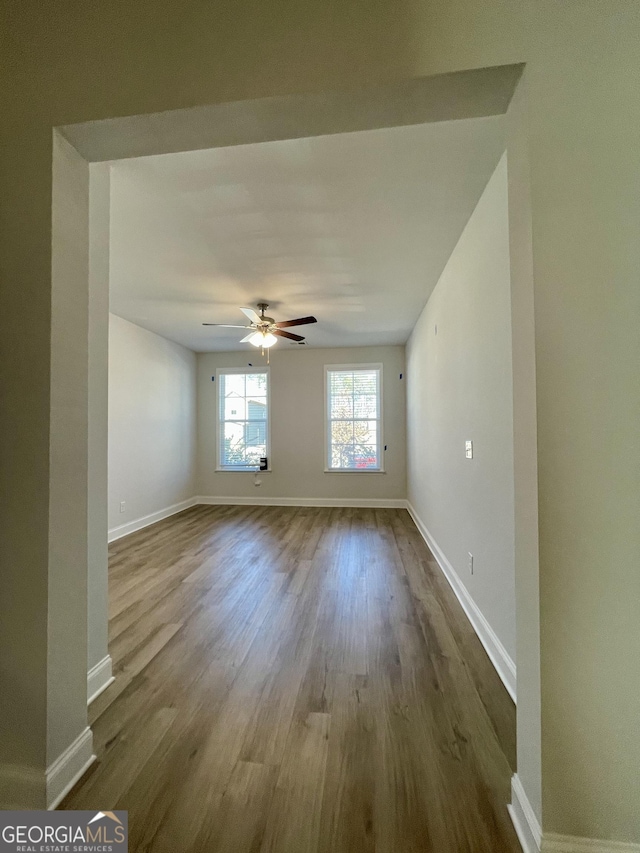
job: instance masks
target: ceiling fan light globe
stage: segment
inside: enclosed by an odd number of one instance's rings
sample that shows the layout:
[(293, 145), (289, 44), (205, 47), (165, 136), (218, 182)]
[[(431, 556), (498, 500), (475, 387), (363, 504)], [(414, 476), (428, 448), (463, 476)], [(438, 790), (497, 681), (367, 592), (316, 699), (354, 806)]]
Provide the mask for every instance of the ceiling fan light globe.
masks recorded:
[(256, 347), (268, 348), (277, 343), (277, 337), (270, 332), (256, 331), (249, 339), (249, 343)]

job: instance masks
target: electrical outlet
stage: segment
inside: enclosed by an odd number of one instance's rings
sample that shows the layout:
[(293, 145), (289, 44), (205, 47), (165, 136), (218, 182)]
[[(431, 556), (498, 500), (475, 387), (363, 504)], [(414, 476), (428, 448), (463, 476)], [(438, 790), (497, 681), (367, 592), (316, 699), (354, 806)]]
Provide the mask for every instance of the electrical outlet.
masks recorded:
[(473, 457), (473, 443), (471, 440), (467, 440), (466, 442), (465, 440), (465, 455), (467, 459), (472, 459)]
[(474, 573), (474, 560), (472, 552), (468, 552), (468, 564), (469, 572), (472, 576)]
[(125, 501), (121, 501), (120, 503), (120, 507), (119, 511), (120, 513), (124, 513), (126, 508), (126, 503)]

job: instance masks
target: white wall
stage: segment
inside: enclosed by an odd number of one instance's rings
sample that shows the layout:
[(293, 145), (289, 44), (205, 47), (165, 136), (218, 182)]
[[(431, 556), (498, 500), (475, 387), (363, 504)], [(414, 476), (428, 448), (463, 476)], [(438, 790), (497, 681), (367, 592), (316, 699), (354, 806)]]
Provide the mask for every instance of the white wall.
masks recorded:
[[(88, 632), (87, 669), (91, 674), (88, 685), (88, 699), (111, 677), (111, 668), (108, 656), (108, 553), (107, 539), (108, 521), (108, 384), (109, 314), (109, 247), (110, 225), (110, 166), (106, 163), (95, 163), (90, 166), (89, 199), (89, 315), (88, 344), (89, 357), (88, 466), (88, 511), (87, 515), (88, 557)], [(102, 665), (98, 671), (93, 668)]]
[[(87, 640), (88, 470), (87, 455), (81, 451), (88, 432), (88, 356), (89, 320), (87, 283), (89, 270), (89, 237), (87, 224), (89, 212), (88, 165), (57, 132), (54, 136), (55, 153), (52, 190), (52, 238), (56, 245), (52, 258), (52, 277), (58, 285), (51, 307), (51, 331), (52, 363), (64, 378), (63, 382), (51, 386), (51, 408), (52, 424), (66, 427), (52, 432), (50, 451), (51, 478), (49, 496), (50, 541), (49, 594), (46, 628), (48, 637), (46, 706), (47, 718), (46, 756), (49, 767), (68, 748), (75, 744), (82, 765), (92, 756), (91, 735), (87, 730), (86, 695)], [(21, 706), (10, 711), (21, 715), (28, 738), (35, 737), (28, 720), (35, 705), (42, 698), (40, 693), (30, 689)], [(49, 772), (46, 788), (47, 806), (60, 791), (54, 789), (56, 774)], [(25, 616), (35, 630), (41, 630), (39, 608)], [(32, 670), (25, 669), (20, 682), (30, 684)], [(68, 323), (74, 324), (77, 334), (68, 336)], [(6, 674), (3, 670), (1, 693), (5, 692)], [(42, 809), (44, 802), (30, 806)]]
[[(506, 154), (491, 178), (413, 332), (407, 346), (408, 447), (408, 497), (416, 513), (445, 556), (513, 661), (515, 657), (514, 485), (510, 283)], [(465, 459), (465, 440), (473, 440), (473, 460)], [(468, 570), (468, 551), (474, 555), (473, 575)]]
[[(194, 493), (196, 438), (196, 355), (189, 350), (114, 315), (110, 315), (109, 348), (109, 530), (132, 522), (192, 497)], [(119, 512), (121, 500), (127, 505), (124, 513)]]
[[(403, 499), (406, 495), (405, 405), (405, 380), (398, 377), (404, 372), (404, 346), (311, 349), (287, 348), (278, 344), (270, 354), (271, 454), (272, 471), (261, 473), (262, 486), (254, 487), (254, 474), (245, 472), (216, 472), (216, 432), (217, 428), (216, 385), (212, 380), (217, 368), (265, 365), (266, 361), (252, 348), (246, 352), (206, 353), (198, 355), (198, 493), (202, 496), (264, 498), (318, 498), (356, 500), (378, 500)], [(362, 472), (354, 473), (324, 473), (324, 364), (383, 363), (383, 404), (385, 456), (385, 473)]]

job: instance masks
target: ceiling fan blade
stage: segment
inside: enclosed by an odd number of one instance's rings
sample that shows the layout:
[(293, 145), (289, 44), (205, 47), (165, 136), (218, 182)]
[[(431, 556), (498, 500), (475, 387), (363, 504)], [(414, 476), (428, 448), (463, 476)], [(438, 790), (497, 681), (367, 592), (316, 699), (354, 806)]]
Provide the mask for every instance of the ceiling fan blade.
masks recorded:
[(248, 328), (247, 326), (235, 325), (224, 324), (214, 323), (204, 323), (201, 325), (206, 326), (212, 326), (230, 328)]
[(238, 342), (242, 343), (249, 342), (254, 335), (255, 334), (256, 334), (254, 330), (252, 330), (250, 334), (246, 335), (246, 336)]
[(279, 330), (278, 329), (273, 330), (273, 334), (277, 336), (293, 340), (299, 342), (303, 341), (305, 338), (301, 336), (291, 333)]
[(316, 317), (311, 316), (301, 318), (287, 321), (279, 322), (275, 324), (278, 328), (286, 328), (288, 327), (316, 323), (317, 321)]
[(252, 309), (247, 307), (240, 307), (240, 309), (245, 315), (252, 323), (260, 323), (261, 319), (259, 315)]

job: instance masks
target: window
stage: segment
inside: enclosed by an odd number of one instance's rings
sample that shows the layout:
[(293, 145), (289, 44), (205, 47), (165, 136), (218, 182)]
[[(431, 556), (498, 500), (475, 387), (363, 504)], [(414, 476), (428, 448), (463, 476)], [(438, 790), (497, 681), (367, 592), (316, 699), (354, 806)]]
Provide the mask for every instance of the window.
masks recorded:
[(383, 470), (382, 457), (382, 417), (381, 406), (382, 365), (338, 365), (326, 366), (327, 456), (326, 471)]
[(261, 457), (268, 457), (269, 435), (268, 369), (264, 369), (225, 369), (217, 371), (218, 387), (218, 468), (222, 470), (252, 470), (259, 467)]

